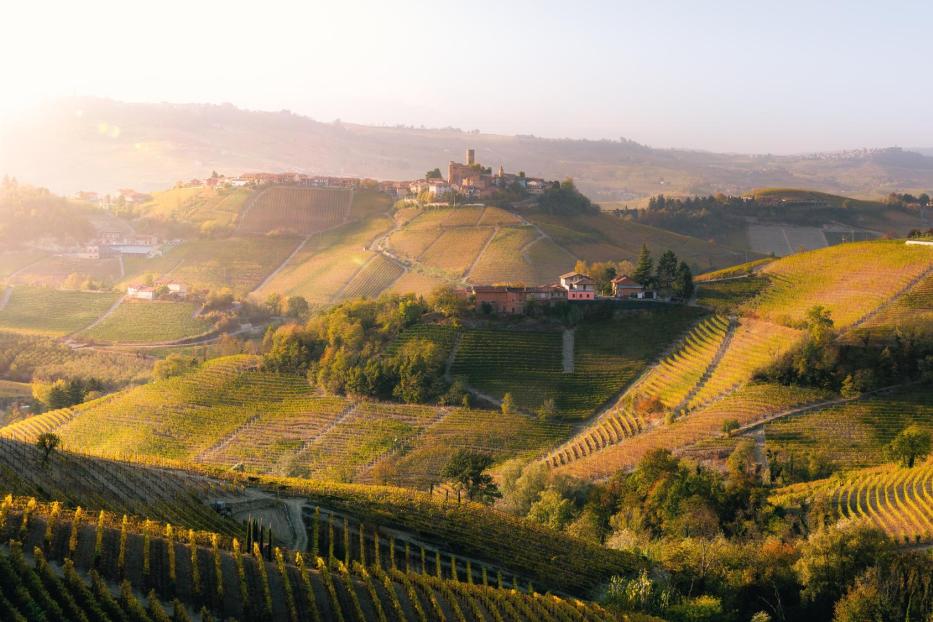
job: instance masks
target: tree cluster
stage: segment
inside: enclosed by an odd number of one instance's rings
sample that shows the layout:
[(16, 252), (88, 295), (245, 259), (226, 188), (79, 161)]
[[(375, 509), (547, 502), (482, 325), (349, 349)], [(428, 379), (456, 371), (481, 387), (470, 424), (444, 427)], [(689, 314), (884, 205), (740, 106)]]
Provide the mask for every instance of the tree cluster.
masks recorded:
[(845, 397), (854, 397), (868, 390), (933, 376), (933, 343), (911, 335), (896, 334), (890, 343), (873, 345), (867, 334), (859, 344), (838, 344), (830, 312), (819, 304), (808, 311), (805, 321), (807, 336), (802, 344), (757, 374), (757, 378), (787, 385), (817, 387), (839, 392)]
[(643, 245), (632, 278), (650, 290), (656, 290), (661, 296), (678, 298), (686, 300), (693, 294), (694, 287), (692, 271), (685, 261), (679, 260), (674, 252), (668, 249), (658, 258), (656, 267), (647, 245)]
[(444, 289), (435, 293), (430, 304), (412, 295), (388, 295), (375, 300), (356, 300), (343, 303), (324, 313), (313, 317), (304, 325), (289, 323), (268, 331), (263, 342), (263, 364), (266, 369), (282, 373), (293, 373), (306, 375), (310, 383), (329, 393), (399, 400), (406, 402), (459, 402), (464, 398), (459, 384), (453, 387), (444, 377), (445, 356), (436, 343), (422, 338), (413, 338), (397, 344), (396, 339), (402, 330), (413, 325), (429, 312), (450, 317), (460, 312), (465, 302), (453, 292)]
[(94, 377), (84, 378), (68, 378), (70, 379), (61, 378), (51, 381), (33, 380), (32, 389), (34, 399), (50, 409), (64, 408), (80, 404), (89, 399), (100, 396), (105, 389), (104, 383)]
[(584, 195), (578, 191), (572, 179), (568, 178), (558, 185), (547, 188), (539, 198), (538, 203), (539, 209), (547, 213), (558, 214), (594, 214), (599, 213), (600, 209), (598, 205), (594, 204)]

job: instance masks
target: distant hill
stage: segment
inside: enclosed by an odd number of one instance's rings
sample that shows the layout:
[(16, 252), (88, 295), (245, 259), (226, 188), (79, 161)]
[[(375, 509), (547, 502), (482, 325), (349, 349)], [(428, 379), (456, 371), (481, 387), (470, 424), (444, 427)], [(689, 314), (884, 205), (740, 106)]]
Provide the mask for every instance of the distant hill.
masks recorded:
[(148, 191), (163, 188), (180, 179), (205, 175), (214, 169), (228, 174), (251, 170), (286, 171), (396, 179), (413, 178), (452, 159), (460, 160), (466, 147), (475, 147), (478, 161), (551, 178), (574, 177), (585, 192), (598, 201), (627, 201), (657, 193), (680, 194), (740, 193), (761, 186), (806, 187), (822, 191), (871, 197), (894, 191), (933, 190), (933, 157), (899, 149), (889, 149), (792, 156), (722, 154), (695, 151), (654, 149), (625, 139), (596, 141), (496, 135), (450, 129), (418, 129), (407, 127), (374, 127), (337, 122), (324, 123), (290, 113), (245, 111), (231, 105), (169, 104), (135, 104), (88, 98), (62, 99), (0, 129), (0, 171), (66, 193), (84, 189), (106, 191), (129, 186)]

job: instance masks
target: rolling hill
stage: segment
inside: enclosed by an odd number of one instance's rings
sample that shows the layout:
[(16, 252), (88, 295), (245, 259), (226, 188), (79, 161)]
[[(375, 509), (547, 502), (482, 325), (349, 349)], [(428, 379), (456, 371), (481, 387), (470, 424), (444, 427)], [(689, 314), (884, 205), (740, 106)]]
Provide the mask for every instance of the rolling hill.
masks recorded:
[(827, 192), (879, 198), (891, 191), (929, 191), (933, 186), (933, 158), (897, 149), (788, 156), (723, 154), (695, 151), (650, 148), (624, 139), (596, 141), (494, 135), (454, 129), (433, 130), (398, 127), (370, 127), (341, 122), (324, 123), (287, 112), (243, 111), (230, 105), (166, 104), (136, 104), (89, 98), (71, 98), (54, 102), (30, 116), (17, 118), (0, 130), (0, 171), (68, 193), (84, 189), (110, 190), (131, 185), (147, 191), (162, 189), (180, 179), (203, 176), (212, 169), (231, 175), (250, 170), (280, 171), (294, 170), (318, 174), (366, 176), (383, 179), (412, 179), (461, 155), (467, 147), (476, 148), (479, 161), (550, 178), (573, 177), (584, 191), (598, 201), (626, 201), (655, 194), (738, 194), (759, 187), (805, 187)]

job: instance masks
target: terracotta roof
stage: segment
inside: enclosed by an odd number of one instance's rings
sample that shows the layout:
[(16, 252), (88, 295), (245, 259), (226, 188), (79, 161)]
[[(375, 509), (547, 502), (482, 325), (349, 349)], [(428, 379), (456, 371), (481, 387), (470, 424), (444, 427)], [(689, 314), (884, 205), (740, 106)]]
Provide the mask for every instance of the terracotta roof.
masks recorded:
[(626, 275), (620, 275), (611, 280), (612, 283), (618, 285), (624, 285), (640, 287), (644, 287), (644, 286)]

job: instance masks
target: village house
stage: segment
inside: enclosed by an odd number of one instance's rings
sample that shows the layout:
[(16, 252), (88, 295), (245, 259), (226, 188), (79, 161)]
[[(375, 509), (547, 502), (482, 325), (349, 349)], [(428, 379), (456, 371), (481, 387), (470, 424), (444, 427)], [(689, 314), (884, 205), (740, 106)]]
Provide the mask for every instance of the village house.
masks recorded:
[(646, 297), (646, 288), (627, 275), (620, 275), (611, 280), (613, 298), (636, 298), (641, 299)]
[(576, 272), (569, 272), (560, 276), (560, 284), (566, 291), (566, 300), (577, 301), (595, 300), (595, 280), (586, 275)]
[(130, 285), (127, 289), (127, 296), (134, 299), (151, 301), (155, 299), (155, 294), (156, 288), (151, 286), (141, 285)]

